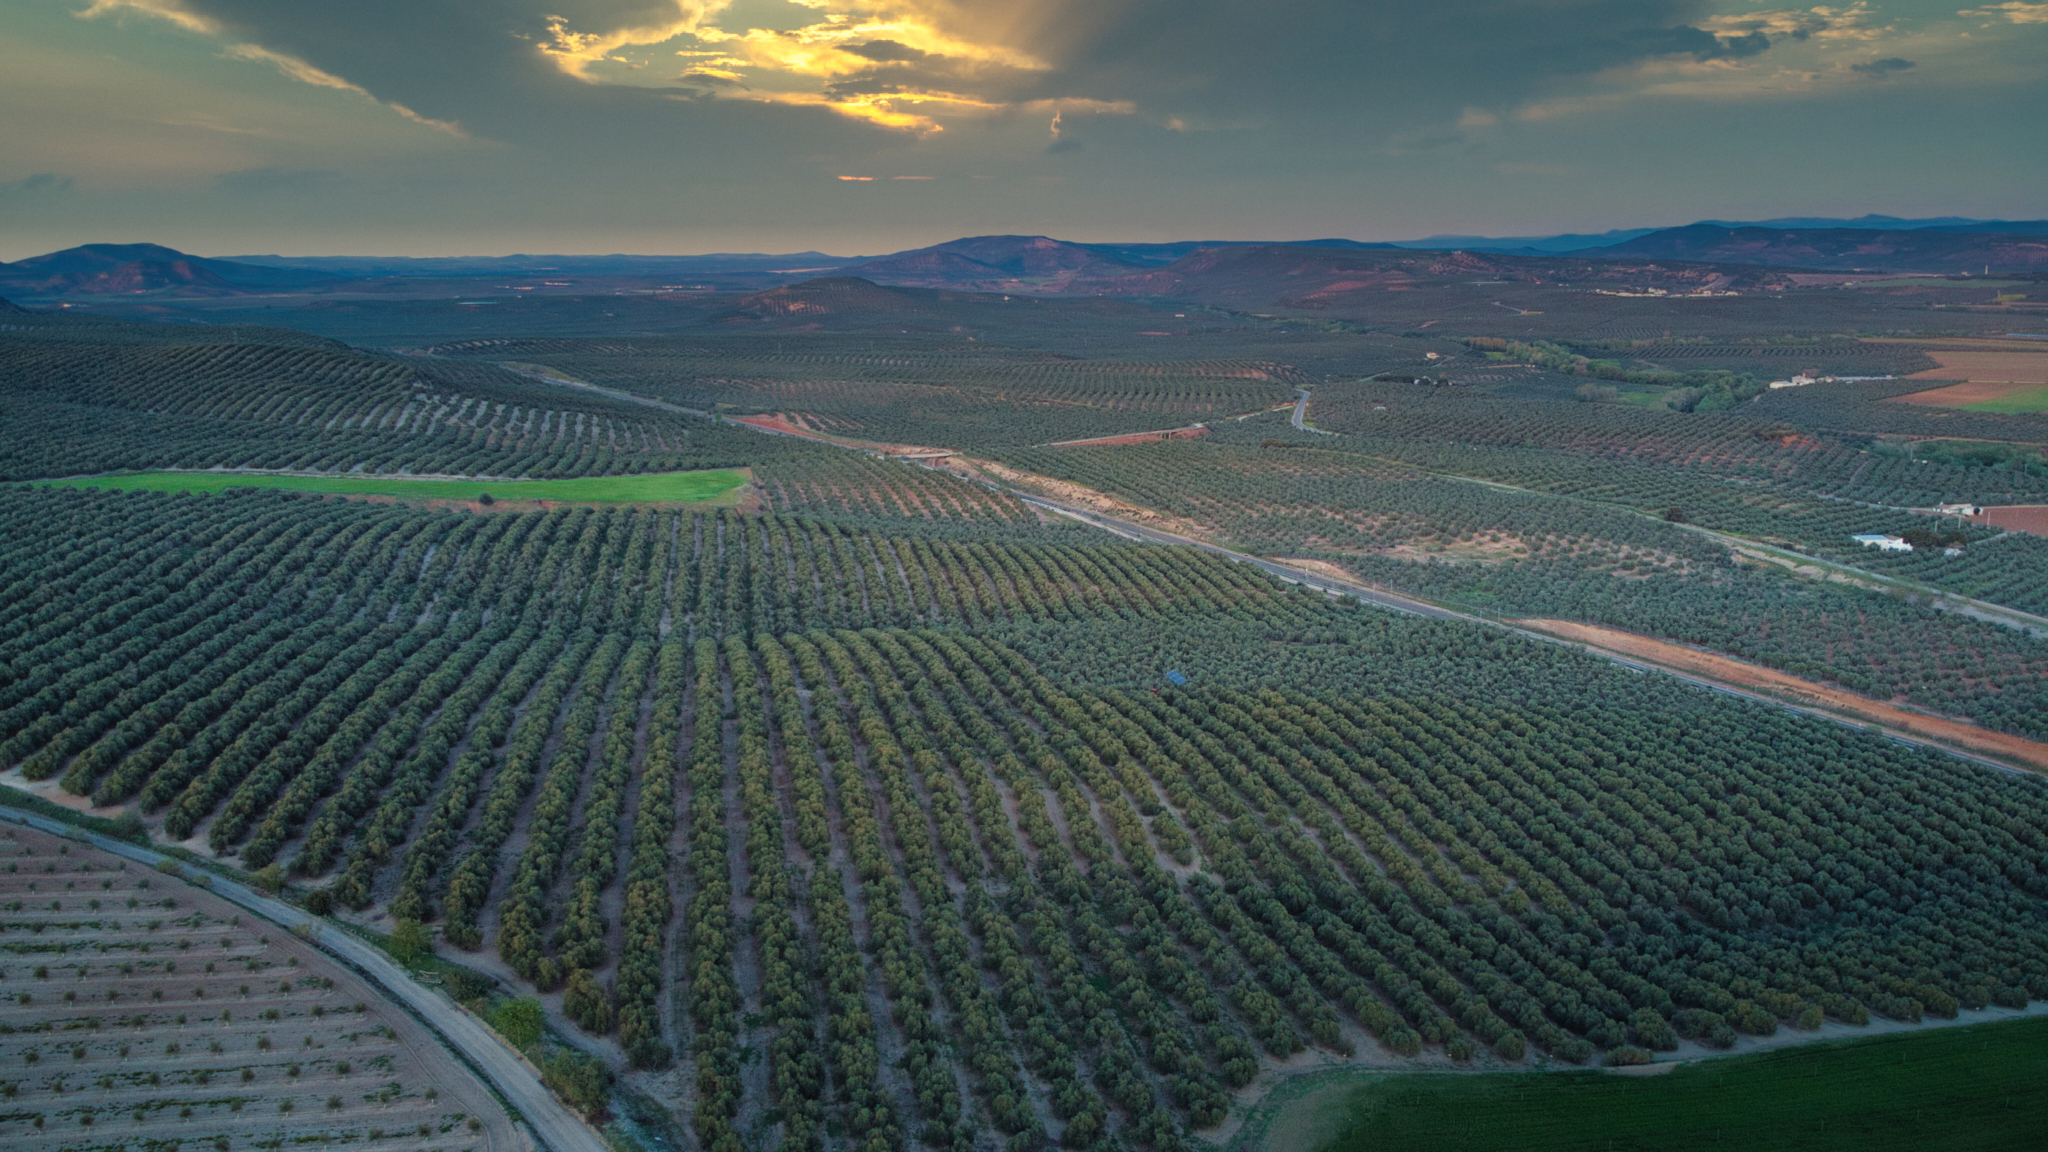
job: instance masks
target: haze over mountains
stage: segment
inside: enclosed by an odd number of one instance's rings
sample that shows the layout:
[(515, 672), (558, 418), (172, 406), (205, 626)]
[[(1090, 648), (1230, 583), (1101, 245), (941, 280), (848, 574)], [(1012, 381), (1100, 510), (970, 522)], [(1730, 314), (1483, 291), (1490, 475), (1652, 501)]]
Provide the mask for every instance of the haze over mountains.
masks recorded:
[[(1266, 242), (1075, 243), (1043, 236), (1001, 235), (970, 237), (879, 257), (838, 257), (819, 252), (677, 256), (611, 255), (522, 255), (472, 258), (197, 256), (159, 245), (94, 243), (0, 265), (0, 292), (19, 298), (131, 296), (220, 297), (339, 288), (352, 282), (421, 278), (504, 277), (628, 278), (647, 288), (750, 290), (818, 275), (849, 276), (898, 286), (1038, 294), (1171, 295), (1239, 273), (1278, 290), (1274, 277), (1314, 280), (1308, 269), (1348, 268), (1359, 276), (1399, 275), (1427, 252), (1572, 261), (1570, 266), (1510, 269), (1496, 262), (1474, 261), (1473, 273), (1585, 280), (1612, 278), (1588, 262), (1677, 262), (1799, 269), (2030, 275), (2048, 270), (2048, 221), (1907, 220), (1866, 216), (1856, 220), (1790, 218), (1755, 224), (1703, 222), (1678, 228), (1527, 238), (1438, 237), (1433, 240), (1371, 243), (1342, 239)], [(1307, 291), (1326, 293), (1341, 276)]]
[(1604, 247), (1584, 249), (1571, 254), (1580, 256), (1646, 258), (1835, 269), (1877, 269), (1930, 271), (2030, 271), (2048, 268), (2048, 221), (2002, 226), (2016, 231), (1988, 231), (1967, 227), (1944, 227), (1910, 231), (1846, 228), (1777, 228), (1699, 224), (1656, 232)]

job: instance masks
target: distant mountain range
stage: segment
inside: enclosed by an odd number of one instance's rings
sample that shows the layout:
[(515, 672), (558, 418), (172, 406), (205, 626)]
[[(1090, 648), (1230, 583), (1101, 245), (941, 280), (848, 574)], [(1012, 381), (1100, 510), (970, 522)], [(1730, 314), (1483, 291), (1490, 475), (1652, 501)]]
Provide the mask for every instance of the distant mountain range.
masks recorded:
[[(1856, 229), (1876, 231), (1958, 231), (2032, 233), (2048, 232), (2048, 221), (1991, 221), (1960, 217), (1908, 219), (1881, 215), (1868, 215), (1856, 218), (1788, 217), (1757, 221), (1705, 220), (1688, 227), (1707, 225), (1724, 228), (1817, 229)], [(1541, 254), (1575, 252), (1625, 243), (1643, 236), (1674, 229), (1638, 228), (1613, 230), (1596, 234), (1560, 234), (1547, 236), (1489, 237), (1470, 235), (1438, 235), (1418, 240), (1393, 242), (1396, 247), (1415, 249), (1455, 249), (1513, 254)]]
[(967, 238), (851, 264), (841, 269), (841, 274), (901, 286), (940, 287), (987, 291), (1063, 292), (1147, 269), (1170, 266), (1199, 252), (1263, 247), (1357, 250), (1391, 250), (1395, 246), (1336, 239), (1271, 243), (1231, 241), (1192, 241), (1150, 244), (1073, 243), (1042, 236), (997, 235)]
[(1701, 224), (1650, 233), (1609, 245), (1578, 250), (1569, 254), (1589, 258), (1644, 258), (1820, 269), (1853, 269), (1980, 273), (1992, 271), (2025, 272), (2048, 270), (2048, 221), (2001, 225), (1998, 232), (1970, 226), (1948, 226), (1914, 230), (1851, 228), (1779, 228)]
[[(1127, 294), (1143, 283), (1163, 289), (1199, 267), (1204, 277), (1228, 263), (1212, 254), (1255, 249), (1282, 253), (1451, 252), (1589, 261), (1671, 261), (1803, 269), (2030, 274), (2048, 270), (2048, 221), (1987, 221), (1948, 217), (1914, 220), (1870, 215), (1855, 219), (1789, 218), (1753, 223), (1707, 221), (1682, 227), (1534, 237), (1441, 236), (1415, 241), (1368, 243), (1344, 239), (1268, 242), (1075, 243), (1042, 236), (1004, 235), (971, 237), (877, 257), (838, 257), (818, 252), (681, 256), (601, 255), (416, 258), (248, 256), (208, 259), (154, 244), (90, 244), (0, 265), (0, 290), (17, 297), (152, 295), (200, 297), (332, 288), (353, 280), (445, 277), (703, 279), (698, 287), (746, 291), (823, 274), (909, 287), (1045, 294)], [(1581, 269), (1574, 279), (1597, 279)]]
[(859, 261), (862, 257), (842, 257), (811, 251), (786, 254), (744, 254), (722, 253), (674, 256), (624, 255), (512, 255), (500, 257), (286, 257), (275, 255), (245, 255), (226, 258), (243, 264), (282, 269), (314, 269), (351, 278), (494, 276), (626, 276), (655, 277), (788, 272), (820, 272)]

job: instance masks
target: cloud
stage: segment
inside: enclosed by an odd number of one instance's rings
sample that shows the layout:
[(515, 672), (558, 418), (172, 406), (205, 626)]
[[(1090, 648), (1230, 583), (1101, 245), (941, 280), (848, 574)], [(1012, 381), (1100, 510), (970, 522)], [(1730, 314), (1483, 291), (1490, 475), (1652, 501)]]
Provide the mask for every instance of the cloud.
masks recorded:
[(1739, 59), (1759, 54), (1771, 47), (1771, 39), (1762, 31), (1753, 31), (1733, 36), (1718, 36), (1704, 29), (1687, 25), (1638, 33), (1635, 39), (1644, 46), (1646, 55), (1690, 55), (1699, 61), (1726, 59)]
[[(1703, 27), (1702, 0), (1563, 0), (1505, 5), (1496, 0), (1435, 0), (1430, 4), (1335, 5), (1322, 0), (1272, 0), (1257, 6), (1158, 0), (796, 0), (783, 27), (763, 27), (765, 7), (722, 0), (350, 0), (93, 0), (85, 15), (144, 14), (232, 42), (234, 52), (310, 84), (362, 92), (423, 123), (503, 141), (571, 131), (570, 122), (603, 107), (619, 132), (624, 121), (715, 115), (720, 105), (749, 101), (797, 114), (823, 110), (865, 125), (932, 137), (952, 122), (1010, 117), (1051, 101), (1137, 115), (1156, 130), (1221, 123), (1261, 124), (1314, 137), (1334, 118), (1343, 135), (1378, 138), (1456, 119), (1465, 107), (1510, 107), (1566, 79), (1675, 53), (1705, 60), (1740, 60), (1770, 48), (1771, 30)], [(648, 65), (657, 54), (691, 61), (680, 77)], [(590, 99), (552, 82), (550, 76), (605, 95)]]
[(1849, 65), (1850, 71), (1865, 75), (1875, 79), (1884, 79), (1916, 67), (1915, 61), (1897, 57), (1889, 57)]
[(1712, 16), (1700, 21), (1701, 27), (1721, 35), (1760, 34), (1797, 41), (1815, 40), (1821, 43), (1875, 39), (1891, 31), (1891, 26), (1879, 23), (1867, 0), (1856, 0), (1847, 6), (1818, 6), (1807, 9), (1773, 9), (1741, 14), (1727, 14)]
[(19, 180), (0, 184), (0, 196), (17, 197), (62, 195), (74, 191), (74, 180), (71, 176), (52, 173), (37, 173)]
[(185, 6), (181, 0), (93, 0), (88, 7), (75, 13), (81, 19), (92, 19), (107, 16), (121, 17), (132, 13), (152, 17), (170, 22), (187, 31), (202, 34), (216, 34), (221, 30), (218, 22)]
[(874, 62), (891, 62), (920, 61), (930, 58), (931, 54), (893, 40), (878, 39), (864, 43), (843, 46), (842, 51)]
[[(378, 98), (363, 87), (296, 56), (254, 43), (230, 43), (222, 50), (226, 58), (267, 64), (289, 78), (314, 86), (348, 92), (374, 99), (409, 120), (463, 138), (466, 134), (457, 123), (427, 117), (396, 101)], [(165, 20), (187, 31), (207, 35), (224, 35), (230, 28), (225, 22), (180, 0), (94, 0), (88, 8), (76, 13), (80, 18), (117, 17), (133, 13)]]
[(1982, 8), (1961, 10), (1957, 14), (1968, 17), (1996, 19), (2001, 17), (2013, 24), (2048, 24), (2048, 0), (2041, 2), (2029, 2), (2025, 0), (2006, 0), (2006, 2), (1990, 5)]

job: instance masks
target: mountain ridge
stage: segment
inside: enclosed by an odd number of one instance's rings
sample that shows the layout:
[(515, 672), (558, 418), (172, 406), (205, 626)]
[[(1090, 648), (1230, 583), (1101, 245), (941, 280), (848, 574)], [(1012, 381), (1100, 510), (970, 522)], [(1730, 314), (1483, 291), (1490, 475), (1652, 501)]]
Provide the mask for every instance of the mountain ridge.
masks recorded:
[(1935, 272), (2030, 272), (2048, 270), (2048, 222), (2034, 232), (1987, 232), (1942, 228), (1922, 230), (1853, 229), (1836, 228), (1778, 229), (1755, 226), (1729, 227), (1703, 223), (1651, 233), (1607, 246), (1577, 250), (1562, 255), (1588, 259), (1664, 259), (1795, 268)]

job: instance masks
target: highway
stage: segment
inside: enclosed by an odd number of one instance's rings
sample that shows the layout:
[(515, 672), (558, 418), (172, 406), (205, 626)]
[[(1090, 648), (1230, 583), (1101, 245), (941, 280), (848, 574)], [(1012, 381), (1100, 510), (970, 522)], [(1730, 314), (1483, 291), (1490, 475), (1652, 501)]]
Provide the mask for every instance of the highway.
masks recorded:
[[(295, 933), (351, 968), (419, 1018), (470, 1070), (484, 1077), (513, 1108), (516, 1118), (523, 1120), (542, 1147), (552, 1152), (611, 1152), (605, 1142), (583, 1121), (561, 1105), (539, 1079), (531, 1065), (477, 1018), (451, 1004), (443, 995), (420, 984), (381, 950), (327, 921), (219, 875), (180, 864), (192, 874), (205, 876), (207, 890)], [(83, 840), (104, 851), (153, 868), (171, 858), (123, 840), (112, 839), (33, 812), (4, 807), (5, 819), (59, 835)]]

